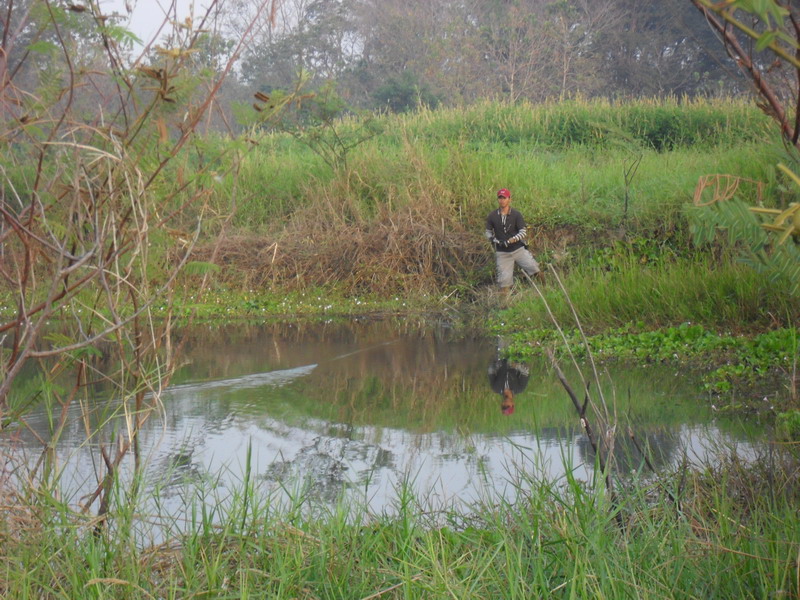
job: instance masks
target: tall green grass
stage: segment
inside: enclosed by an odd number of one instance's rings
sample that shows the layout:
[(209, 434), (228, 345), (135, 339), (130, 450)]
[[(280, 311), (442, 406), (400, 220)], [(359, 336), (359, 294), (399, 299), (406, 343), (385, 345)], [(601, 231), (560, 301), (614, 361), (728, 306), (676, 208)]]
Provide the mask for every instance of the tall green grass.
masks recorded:
[(767, 117), (749, 102), (733, 99), (693, 99), (667, 98), (648, 100), (611, 101), (606, 99), (576, 99), (535, 104), (528, 103), (510, 104), (487, 102), (463, 108), (423, 109), (413, 115), (394, 117), (414, 139), (427, 139), (441, 143), (450, 140), (459, 139), (473, 144), (494, 143), (559, 148), (574, 146), (594, 146), (603, 147), (624, 144), (660, 151), (689, 146), (713, 147), (763, 139), (773, 125)]
[[(383, 514), (372, 514), (353, 496), (325, 509), (308, 504), (300, 489), (283, 505), (250, 478), (223, 497), (187, 488), (189, 522), (162, 523), (163, 541), (147, 544), (128, 528), (142, 516), (124, 508), (111, 515), (111, 527), (96, 534), (90, 522), (73, 515), (56, 501), (13, 522), (8, 517), (2, 525), (0, 594), (7, 598), (322, 598), (600, 598), (791, 598), (800, 592), (797, 560), (800, 536), (796, 448), (778, 448), (749, 464), (723, 453), (718, 461), (683, 473), (666, 474), (659, 485), (635, 474), (618, 492), (613, 504), (601, 486), (575, 479), (568, 468), (564, 478), (552, 481), (536, 468), (514, 469), (509, 475), (510, 496), (479, 501), (470, 512), (441, 507), (413, 492), (413, 475), (397, 486), (395, 507)], [(662, 490), (667, 489), (680, 503), (678, 508)]]
[[(493, 205), (493, 191), (502, 186), (513, 190), (517, 204), (533, 222), (554, 226), (573, 225), (587, 228), (618, 225), (623, 215), (625, 189), (623, 171), (640, 155), (643, 161), (628, 190), (631, 201), (628, 215), (633, 226), (651, 227), (661, 219), (677, 219), (676, 209), (690, 200), (699, 176), (723, 172), (767, 182), (769, 198), (776, 192), (775, 163), (780, 160), (782, 148), (770, 144), (769, 121), (758, 109), (745, 102), (730, 100), (640, 100), (618, 103), (601, 100), (576, 100), (538, 105), (485, 103), (460, 109), (422, 109), (416, 113), (381, 117), (382, 133), (348, 152), (349, 171), (334, 171), (301, 142), (287, 134), (273, 133), (245, 155), (238, 174), (236, 224), (249, 230), (275, 232), (297, 205), (316, 204), (334, 197), (347, 197), (349, 202), (367, 215), (377, 214), (373, 207), (413, 205), (422, 195), (433, 195), (473, 227)], [(217, 202), (223, 207), (233, 192), (228, 185), (220, 185)], [(347, 118), (335, 126), (345, 130), (358, 124)]]
[[(687, 259), (668, 260), (652, 265), (642, 266), (640, 256), (630, 255), (619, 258), (619, 263), (576, 269), (563, 278), (567, 296), (562, 293), (552, 275), (546, 290), (547, 304), (558, 322), (564, 324), (574, 323), (573, 306), (582, 325), (589, 332), (639, 323), (642, 328), (650, 329), (677, 325), (689, 321), (712, 328), (734, 328), (740, 331), (751, 331), (776, 325), (793, 326), (800, 315), (799, 301), (788, 294), (788, 284), (773, 283), (743, 264), (732, 261), (715, 261), (706, 256)], [(506, 319), (527, 326), (549, 328), (552, 323), (547, 307), (524, 281), (518, 281), (518, 287), (524, 291), (519, 300), (508, 311)]]

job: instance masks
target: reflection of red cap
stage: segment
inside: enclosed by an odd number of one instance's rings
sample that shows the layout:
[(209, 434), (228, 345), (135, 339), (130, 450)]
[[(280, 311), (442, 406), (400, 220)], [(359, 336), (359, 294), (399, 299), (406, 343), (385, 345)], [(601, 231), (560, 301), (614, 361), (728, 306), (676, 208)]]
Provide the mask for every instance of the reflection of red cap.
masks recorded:
[(498, 190), (497, 195), (498, 198), (510, 198), (511, 194), (509, 190), (505, 188), (501, 188), (503, 189)]
[(513, 414), (515, 408), (513, 404), (512, 405), (504, 406), (501, 407), (502, 413), (505, 415), (509, 415)]

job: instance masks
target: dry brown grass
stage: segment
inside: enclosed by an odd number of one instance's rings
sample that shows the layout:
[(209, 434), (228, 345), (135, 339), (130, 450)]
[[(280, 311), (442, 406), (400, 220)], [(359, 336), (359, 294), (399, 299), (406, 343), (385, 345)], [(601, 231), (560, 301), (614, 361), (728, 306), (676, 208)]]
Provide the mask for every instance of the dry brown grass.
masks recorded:
[(4, 451), (0, 453), (0, 548), (7, 548), (14, 544), (23, 543), (30, 534), (37, 535), (41, 533), (42, 526), (36, 507), (31, 504), (30, 500), (25, 498), (19, 484), (14, 475), (20, 470), (20, 465), (7, 453)]
[[(492, 254), (480, 232), (466, 227), (453, 213), (450, 207), (430, 201), (423, 201), (393, 209), (380, 207), (372, 218), (363, 217), (344, 200), (339, 202), (328, 198), (299, 210), (275, 236), (239, 235), (224, 239), (217, 248), (214, 262), (222, 267), (220, 276), (225, 283), (255, 287), (278, 286), (285, 290), (334, 285), (347, 294), (391, 294), (405, 292), (434, 292), (468, 281), (475, 281), (492, 261)], [(214, 255), (214, 247), (204, 246), (195, 250), (194, 260), (209, 261)]]

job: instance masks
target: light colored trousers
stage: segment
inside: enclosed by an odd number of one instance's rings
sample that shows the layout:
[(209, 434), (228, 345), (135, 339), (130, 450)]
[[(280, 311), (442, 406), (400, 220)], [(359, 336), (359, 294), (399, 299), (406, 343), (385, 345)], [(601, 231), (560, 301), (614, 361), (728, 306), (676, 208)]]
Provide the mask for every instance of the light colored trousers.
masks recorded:
[(538, 273), (540, 269), (539, 265), (527, 248), (522, 247), (511, 252), (504, 252), (496, 251), (497, 283), (500, 288), (510, 287), (513, 282), (513, 273), (514, 265), (517, 264), (531, 277)]

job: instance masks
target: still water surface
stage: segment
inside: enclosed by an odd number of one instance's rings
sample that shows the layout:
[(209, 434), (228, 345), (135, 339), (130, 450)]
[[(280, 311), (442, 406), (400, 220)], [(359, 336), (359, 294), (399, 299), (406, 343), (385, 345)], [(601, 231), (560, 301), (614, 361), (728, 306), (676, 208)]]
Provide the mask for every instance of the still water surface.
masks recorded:
[[(147, 482), (160, 510), (178, 516), (199, 487), (221, 499), (241, 485), (248, 462), (252, 480), (286, 499), (301, 493), (304, 500), (329, 505), (346, 492), (377, 513), (395, 511), (400, 484), (407, 482), (427, 508), (469, 508), (475, 501), (514, 496), (522, 486), (518, 473), (556, 480), (568, 473), (585, 480), (592, 477), (594, 457), (580, 430), (568, 396), (545, 363), (532, 362), (524, 391), (516, 395), (513, 415), (501, 413), (501, 395), (491, 387), (488, 372), (498, 358), (496, 339), (456, 332), (445, 326), (367, 321), (323, 324), (231, 325), (198, 328), (180, 333), (185, 345), (185, 361), (162, 396), (163, 412), (147, 421), (141, 438), (142, 453), (147, 457)], [(640, 442), (650, 446), (657, 467), (679, 463), (686, 453), (690, 461), (705, 460), (720, 442), (750, 452), (757, 443), (759, 432), (716, 416), (695, 375), (659, 366), (601, 370), (604, 396), (623, 424), (630, 424)], [(97, 485), (98, 449), (87, 443), (77, 411), (57, 445), (66, 491), (77, 500)], [(617, 447), (618, 468), (628, 472), (641, 466), (639, 454), (625, 452), (625, 434)], [(43, 412), (30, 418), (31, 426), (45, 439), (50, 428)], [(575, 388), (581, 388), (576, 373), (565, 368)], [(37, 445), (28, 438), (32, 454)], [(124, 467), (130, 474), (132, 459)]]

